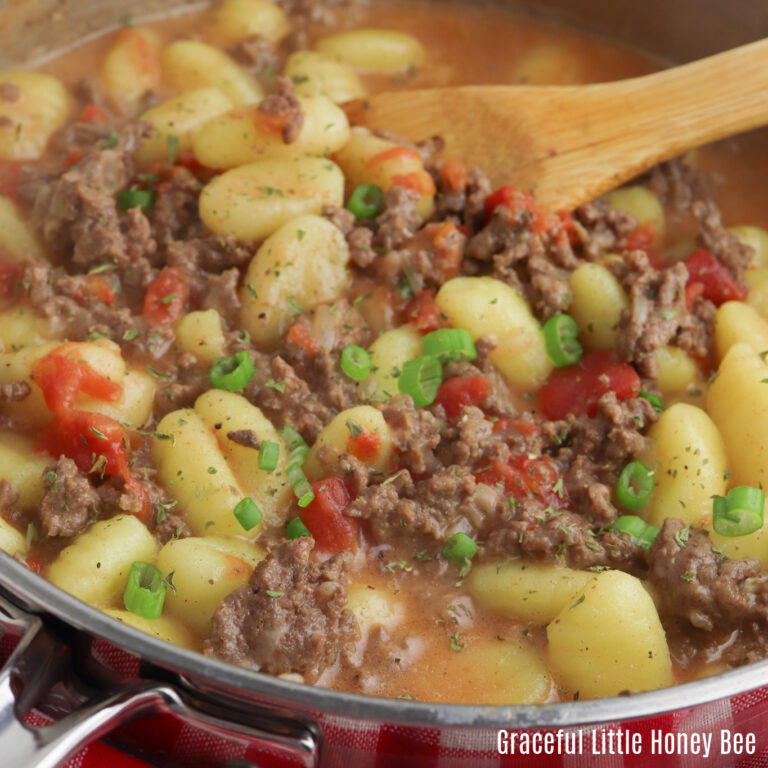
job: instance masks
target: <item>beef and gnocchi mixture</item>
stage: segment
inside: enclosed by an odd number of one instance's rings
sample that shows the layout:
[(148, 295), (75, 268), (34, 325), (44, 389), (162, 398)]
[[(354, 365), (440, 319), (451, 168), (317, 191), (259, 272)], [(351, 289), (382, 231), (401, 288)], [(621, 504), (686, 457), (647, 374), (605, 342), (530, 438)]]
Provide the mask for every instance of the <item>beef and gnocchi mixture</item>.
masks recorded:
[(611, 44), (489, 9), (455, 6), (291, 0), (222, 0), (209, 9), (150, 23), (124, 19), (120, 29), (33, 69), (0, 71), (0, 547), (57, 586), (119, 620), (168, 641), (270, 675), (351, 691), (411, 699), (502, 704), (584, 699), (667, 686), (768, 656), (768, 540), (762, 487), (768, 475), (768, 231), (768, 195), (748, 182), (760, 150), (748, 143), (692, 152), (575, 211), (546, 211), (524, 190), (491, 184), (482, 169), (469, 168), (434, 136), (420, 143), (350, 125), (341, 104), (379, 90), (470, 82), (576, 83), (646, 73), (654, 63)]

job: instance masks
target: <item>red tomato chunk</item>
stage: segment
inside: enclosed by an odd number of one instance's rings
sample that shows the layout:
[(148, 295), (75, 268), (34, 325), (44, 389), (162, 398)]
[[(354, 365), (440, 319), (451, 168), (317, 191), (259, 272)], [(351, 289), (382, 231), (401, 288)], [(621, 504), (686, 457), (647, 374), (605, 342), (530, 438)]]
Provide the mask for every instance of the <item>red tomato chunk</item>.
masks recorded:
[(525, 456), (512, 456), (507, 463), (498, 459), (494, 460), (491, 467), (480, 472), (476, 476), (477, 481), (490, 486), (503, 486), (505, 492), (518, 500), (528, 497), (538, 498), (547, 505), (559, 509), (568, 507), (567, 495), (563, 487), (562, 479), (553, 460), (546, 456), (533, 457)]
[(188, 294), (188, 285), (182, 270), (176, 267), (166, 267), (160, 274), (149, 286), (145, 295), (144, 308), (144, 314), (149, 322), (170, 325), (174, 324), (182, 314)]
[(331, 476), (313, 484), (314, 500), (300, 512), (301, 519), (310, 532), (320, 548), (334, 553), (344, 550), (355, 551), (357, 538), (357, 522), (343, 514), (352, 499), (343, 481), (337, 477)]
[(439, 387), (436, 399), (443, 407), (449, 420), (453, 421), (458, 418), (465, 407), (470, 406), (477, 406), (493, 392), (491, 380), (481, 376), (468, 376), (466, 377), (454, 377), (443, 382)]
[(700, 248), (692, 254), (684, 261), (689, 273), (689, 277), (686, 287), (686, 301), (690, 309), (698, 294), (711, 301), (717, 306), (731, 300), (744, 301), (746, 297), (746, 293), (740, 285), (735, 281), (726, 267), (709, 251)]

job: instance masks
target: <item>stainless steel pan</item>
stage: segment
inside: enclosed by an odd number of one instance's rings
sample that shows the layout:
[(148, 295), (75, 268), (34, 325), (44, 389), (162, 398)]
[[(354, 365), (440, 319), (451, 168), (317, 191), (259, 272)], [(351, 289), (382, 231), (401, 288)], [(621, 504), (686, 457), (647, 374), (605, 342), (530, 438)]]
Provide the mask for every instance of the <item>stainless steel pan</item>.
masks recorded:
[[(593, 726), (629, 721), (640, 723), (665, 711), (706, 720), (738, 696), (736, 728), (765, 732), (761, 694), (744, 694), (768, 685), (768, 661), (674, 688), (614, 699), (541, 706), (500, 707), (441, 705), (352, 695), (288, 682), (235, 667), (165, 643), (115, 621), (58, 590), (0, 552), (0, 622), (8, 637), (22, 638), (0, 677), (0, 764), (8, 768), (56, 766), (84, 744), (136, 718), (171, 713), (230, 747), (219, 747), (215, 756), (195, 752), (184, 765), (217, 766), (227, 759), (260, 754), (280, 755), (290, 765), (354, 766), (363, 764), (377, 746), (366, 746), (365, 740), (345, 740), (338, 733), (364, 732), (398, 726), (414, 740), (426, 737), (476, 744), (492, 765), (497, 730)], [(592, 31), (642, 47), (670, 60), (689, 60), (768, 35), (768, 8), (753, 0), (646, 0), (642, 3), (613, 0), (530, 0), (512, 4), (537, 14), (554, 15)], [(0, 0), (0, 66), (28, 61), (112, 24), (123, 17), (184, 6), (185, 2), (137, 2), (133, 0)], [(23, 722), (24, 715), (35, 706), (56, 723), (38, 730)], [(126, 652), (118, 669), (103, 660), (117, 648)], [(415, 754), (410, 760), (398, 751), (397, 766), (423, 764)], [(378, 742), (377, 765), (390, 765)], [(484, 765), (480, 756), (470, 764)], [(467, 764), (457, 758), (451, 766)]]

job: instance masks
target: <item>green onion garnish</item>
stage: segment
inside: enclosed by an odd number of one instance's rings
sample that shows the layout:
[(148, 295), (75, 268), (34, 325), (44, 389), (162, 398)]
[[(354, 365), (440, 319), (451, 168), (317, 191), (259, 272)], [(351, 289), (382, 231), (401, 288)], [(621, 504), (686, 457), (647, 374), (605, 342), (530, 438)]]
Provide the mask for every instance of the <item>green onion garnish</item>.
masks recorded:
[(454, 562), (462, 563), (473, 558), (477, 550), (477, 543), (464, 533), (460, 532), (450, 537), (443, 548), (441, 553), (445, 558)]
[(639, 517), (634, 515), (619, 516), (610, 527), (610, 530), (625, 534), (636, 544), (646, 550), (648, 550), (654, 541), (659, 532), (659, 529), (647, 523)]
[(371, 218), (377, 215), (381, 210), (383, 198), (383, 192), (381, 188), (372, 184), (362, 184), (355, 189), (352, 193), (347, 204), (347, 209), (354, 214), (355, 218), (359, 220)]
[(564, 367), (577, 363), (583, 355), (583, 349), (578, 340), (579, 329), (574, 318), (567, 314), (560, 314), (552, 317), (544, 324), (543, 331), (547, 353), (553, 364), (557, 367)]
[(273, 472), (276, 468), (279, 460), (280, 448), (277, 443), (269, 441), (262, 441), (259, 451), (258, 460), (258, 465), (259, 469), (269, 472)]
[(716, 533), (728, 537), (734, 537), (748, 535), (760, 529), (763, 525), (763, 514), (765, 498), (763, 490), (747, 486), (739, 486), (731, 489), (725, 497), (717, 496), (713, 498), (713, 527)]
[(364, 348), (357, 345), (348, 345), (343, 350), (341, 356), (341, 367), (344, 373), (352, 379), (360, 381), (366, 378), (370, 372), (372, 363), (370, 355)]
[(233, 508), (233, 513), (236, 518), (245, 531), (249, 531), (261, 522), (262, 518), (262, 512), (253, 500), (249, 497), (245, 497)]
[(133, 562), (131, 566), (123, 596), (124, 604), (127, 610), (148, 620), (157, 619), (162, 613), (166, 590), (166, 583), (161, 573), (155, 566), (145, 562)]
[(309, 448), (301, 435), (290, 425), (285, 425), (280, 433), (289, 450), (289, 454), (286, 464), (286, 475), (298, 500), (299, 507), (307, 507), (315, 498), (311, 485), (307, 479), (302, 467), (307, 455)]
[(402, 371), (398, 381), (399, 392), (411, 396), (415, 407), (419, 408), (427, 406), (434, 402), (442, 380), (442, 367), (437, 358), (430, 355), (425, 355), (418, 358), (405, 362), (402, 367)]
[(422, 339), (422, 349), (425, 355), (435, 356), (441, 363), (472, 361), (478, 357), (475, 345), (469, 332), (464, 329), (449, 329), (445, 328), (426, 334)]
[(246, 351), (242, 350), (227, 358), (222, 358), (216, 361), (210, 370), (210, 380), (215, 388), (240, 393), (256, 374), (250, 357)]
[(648, 502), (654, 486), (654, 473), (640, 461), (633, 461), (626, 465), (620, 475), (616, 488), (616, 494), (621, 505), (628, 509), (639, 510)]
[(638, 396), (648, 401), (657, 413), (661, 413), (664, 409), (664, 405), (662, 399), (658, 396), (654, 394), (648, 392), (641, 389)]
[(312, 537), (310, 532), (298, 516), (290, 520), (286, 525), (286, 538), (291, 539), (296, 539), (302, 537)]
[(118, 205), (122, 210), (127, 211), (139, 207), (145, 212), (148, 212), (153, 208), (155, 196), (153, 191), (131, 188), (119, 192), (117, 196)]

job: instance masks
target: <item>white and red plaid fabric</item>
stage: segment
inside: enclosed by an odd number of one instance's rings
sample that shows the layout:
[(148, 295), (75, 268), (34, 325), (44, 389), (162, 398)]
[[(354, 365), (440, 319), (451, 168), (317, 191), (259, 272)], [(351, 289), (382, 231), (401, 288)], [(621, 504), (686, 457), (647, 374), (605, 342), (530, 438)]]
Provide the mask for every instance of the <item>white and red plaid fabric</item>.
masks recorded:
[[(321, 768), (493, 768), (515, 766), (531, 768), (638, 768), (651, 765), (655, 768), (768, 768), (768, 686), (733, 697), (637, 721), (569, 729), (569, 733), (582, 730), (584, 749), (581, 754), (541, 755), (498, 755), (497, 730), (425, 727), (391, 724), (366, 723), (352, 717), (314, 713), (323, 733)], [(262, 768), (296, 768), (300, 763), (280, 749), (249, 742), (239, 737), (225, 738), (172, 714), (139, 720), (121, 729), (120, 740), (149, 763), (100, 742), (90, 745), (67, 763), (65, 768), (219, 768), (224, 762), (238, 758), (252, 761)], [(640, 733), (644, 747), (640, 754), (594, 754), (590, 747), (592, 733), (606, 731)], [(651, 754), (650, 746), (653, 733), (661, 733), (673, 740), (695, 734), (712, 734), (712, 748), (708, 756), (675, 750), (670, 754)], [(98, 639), (93, 645), (93, 655), (106, 666), (128, 677), (138, 676), (139, 658)], [(755, 747), (752, 754), (723, 754), (720, 748), (721, 731), (730, 734), (755, 734)], [(30, 724), (41, 725), (48, 721), (33, 712), (27, 719)], [(0, 643), (0, 656), (9, 654), (9, 643)]]

